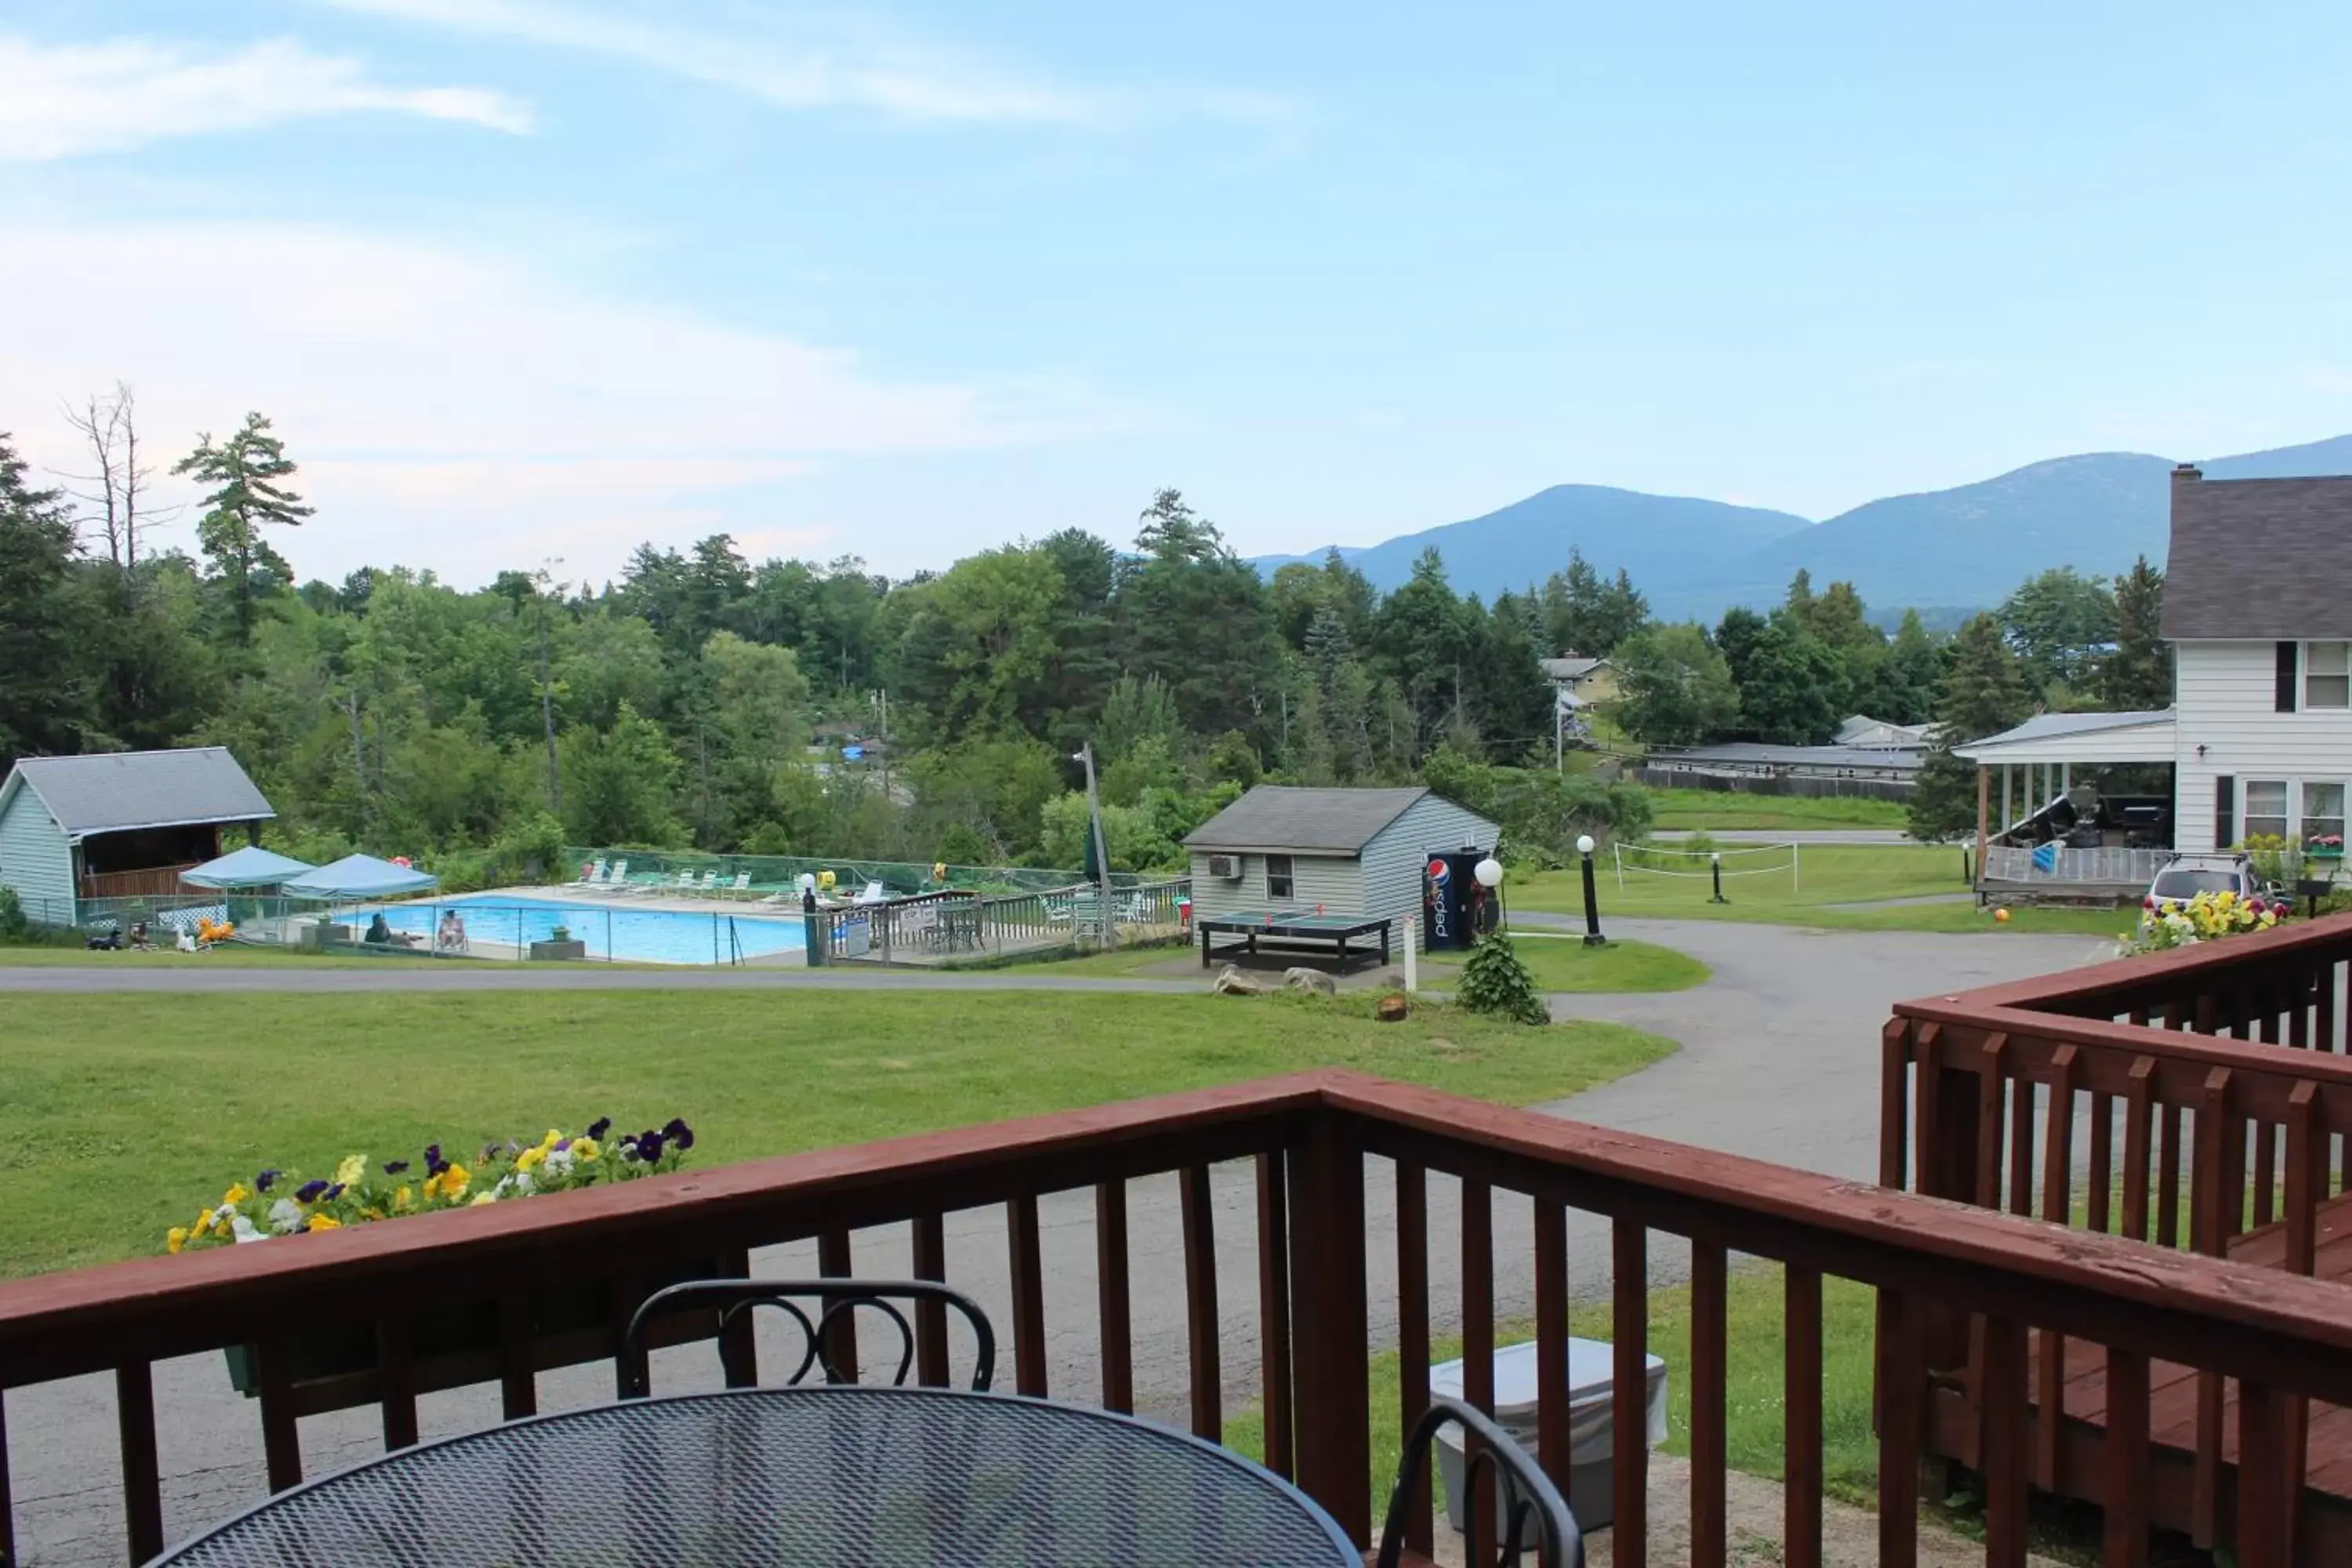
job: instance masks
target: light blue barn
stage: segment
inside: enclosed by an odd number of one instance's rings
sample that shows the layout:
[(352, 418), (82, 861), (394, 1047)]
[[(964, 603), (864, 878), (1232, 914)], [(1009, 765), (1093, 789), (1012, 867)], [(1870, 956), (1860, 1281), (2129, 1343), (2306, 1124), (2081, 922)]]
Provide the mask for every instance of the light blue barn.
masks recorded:
[(98, 898), (168, 895), (181, 890), (178, 874), (221, 854), (225, 830), (242, 828), (245, 841), (257, 842), (259, 825), (277, 814), (225, 747), (21, 759), (0, 784), (0, 886), (13, 889), (32, 920), (63, 927), (79, 923), (81, 903)]
[(1497, 843), (1497, 825), (1424, 788), (1323, 788), (1259, 785), (1187, 837), (1195, 919), (1209, 919), (1265, 909), (1315, 910), (1397, 920), (1422, 914), (1425, 868), (1430, 856), (1474, 847), (1490, 852)]

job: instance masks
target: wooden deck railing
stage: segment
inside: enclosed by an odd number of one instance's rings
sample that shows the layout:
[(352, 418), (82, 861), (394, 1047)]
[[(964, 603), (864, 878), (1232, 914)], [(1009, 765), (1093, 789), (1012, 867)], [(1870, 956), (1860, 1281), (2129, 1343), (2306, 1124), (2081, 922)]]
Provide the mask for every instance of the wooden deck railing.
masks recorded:
[(194, 869), (205, 862), (195, 860), (165, 867), (110, 872), (87, 872), (79, 879), (79, 897), (86, 899), (169, 896), (190, 891), (180, 881), (181, 873)]
[[(1973, 1313), (1982, 1324), (1989, 1563), (2022, 1563), (2029, 1468), (2028, 1330), (2097, 1339), (2125, 1405), (2158, 1361), (2238, 1379), (2240, 1563), (2269, 1568), (2288, 1561), (2289, 1494), (2277, 1468), (2288, 1407), (2313, 1399), (2352, 1405), (2352, 1323), (2339, 1289), (2283, 1272), (2059, 1230), (2021, 1218), (1328, 1070), (1022, 1121), (818, 1152), (250, 1247), (132, 1262), (0, 1284), (0, 1390), (76, 1374), (110, 1373), (116, 1388), (128, 1555), (139, 1562), (164, 1544), (151, 1365), (158, 1359), (258, 1342), (260, 1441), (273, 1488), (301, 1477), (297, 1325), (372, 1325), (374, 1363), (341, 1391), (379, 1405), (388, 1447), (416, 1440), (418, 1391), (454, 1379), (498, 1384), (509, 1418), (534, 1408), (537, 1372), (562, 1360), (612, 1355), (616, 1324), (655, 1282), (684, 1268), (743, 1273), (751, 1248), (814, 1237), (825, 1273), (846, 1272), (853, 1230), (908, 1226), (918, 1275), (945, 1277), (944, 1215), (988, 1206), (1004, 1215), (1013, 1388), (1049, 1394), (1039, 1198), (1073, 1190), (1093, 1194), (1101, 1398), (1121, 1410), (1135, 1404), (1130, 1252), (1129, 1183), (1160, 1173), (1179, 1177), (1190, 1426), (1218, 1439), (1223, 1421), (1223, 1343), (1211, 1166), (1245, 1161), (1255, 1174), (1255, 1329), (1267, 1458), (1363, 1540), (1373, 1519), (1370, 1424), (1373, 1247), (1394, 1247), (1403, 1415), (1425, 1401), (1433, 1322), (1431, 1227), (1456, 1231), (1470, 1401), (1491, 1407), (1496, 1256), (1532, 1254), (1544, 1401), (1538, 1446), (1556, 1477), (1567, 1480), (1566, 1339), (1570, 1292), (1598, 1283), (1568, 1277), (1570, 1213), (1600, 1217), (1608, 1228), (1618, 1387), (1643, 1386), (1652, 1234), (1688, 1238), (1692, 1260), (1690, 1561), (1725, 1563), (1728, 1271), (1733, 1251), (1786, 1264), (1786, 1563), (1818, 1563), (1822, 1542), (1822, 1280), (1843, 1277), (1878, 1289), (1879, 1561), (1895, 1568), (1915, 1563), (1920, 1457), (1932, 1409), (1927, 1355), (1942, 1312)], [(1643, 1401), (1616, 1402), (1615, 1562), (1643, 1563), (1650, 1524)], [(2108, 1512), (2111, 1561), (2127, 1563), (2146, 1540), (2147, 1435), (2121, 1420), (2107, 1459), (2128, 1503)], [(599, 1300), (599, 1319), (583, 1335), (534, 1337), (528, 1281), (554, 1279)], [(470, 1304), (489, 1326), (483, 1350), (436, 1360), (418, 1331), (422, 1313)], [(927, 1379), (946, 1375), (944, 1327), (919, 1321), (919, 1365)], [(730, 1331), (719, 1353), (730, 1382), (757, 1376), (755, 1346)], [(1531, 1198), (1529, 1230), (1497, 1232), (1497, 1192)], [(1432, 1174), (1454, 1178), (1455, 1214), (1432, 1213)], [(1433, 1527), (1424, 1509), (1412, 1529), (1426, 1552)], [(1393, 1191), (1393, 1236), (1367, 1218), (1387, 1210)], [(14, 1552), (0, 1505), (0, 1558)]]
[[(2343, 966), (2352, 954), (2352, 916), (1897, 1005), (1883, 1043), (1881, 1181), (1887, 1185), (2150, 1245), (2311, 1275), (2341, 1273), (2322, 1264), (2352, 1136), (2352, 1060), (2342, 1053)], [(2036, 1347), (2033, 1480), (2042, 1489), (2101, 1500), (2105, 1479), (2069, 1463), (2066, 1435), (2081, 1416), (2099, 1417), (2102, 1390), (2070, 1375), (2066, 1345), (2053, 1337)], [(2210, 1372), (2198, 1377), (2186, 1488), (2163, 1492), (2154, 1515), (2207, 1546), (2226, 1537), (2227, 1386)], [(1928, 1359), (1953, 1394), (1937, 1451), (1974, 1463), (1987, 1346), (1981, 1325), (1945, 1313)], [(2284, 1443), (2285, 1473), (2305, 1475), (2311, 1417), (2291, 1402)]]

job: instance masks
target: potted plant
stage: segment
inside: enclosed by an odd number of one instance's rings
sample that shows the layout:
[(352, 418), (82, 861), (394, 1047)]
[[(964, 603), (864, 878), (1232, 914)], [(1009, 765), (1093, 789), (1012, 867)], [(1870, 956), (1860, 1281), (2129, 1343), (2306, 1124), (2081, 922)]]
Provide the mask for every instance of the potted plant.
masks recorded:
[(2315, 834), (2307, 837), (2305, 844), (2305, 855), (2306, 858), (2341, 861), (2344, 852), (2344, 835), (2337, 834)]
[(584, 960), (587, 955), (584, 942), (573, 939), (566, 925), (559, 921), (552, 927), (548, 939), (530, 942), (527, 956), (532, 960)]
[[(471, 1169), (431, 1145), (417, 1163), (393, 1159), (375, 1170), (364, 1154), (347, 1156), (330, 1179), (299, 1180), (297, 1172), (269, 1169), (227, 1188), (221, 1202), (167, 1234), (170, 1253), (271, 1240), (298, 1247), (306, 1234), (630, 1180), (677, 1170), (695, 1138), (681, 1118), (657, 1130), (614, 1137), (604, 1118), (574, 1138), (551, 1129), (535, 1145), (511, 1142), (487, 1146)], [(372, 1322), (307, 1324), (287, 1341), (291, 1381), (305, 1411), (344, 1408), (375, 1399), (376, 1337)], [(481, 1358), (500, 1344), (497, 1302), (486, 1300), (422, 1307), (411, 1322), (411, 1340), (420, 1390), (475, 1381)], [(541, 1365), (568, 1364), (609, 1356), (615, 1304), (607, 1284), (591, 1281), (556, 1284), (528, 1295), (530, 1327)], [(224, 1351), (233, 1387), (249, 1397), (259, 1392), (256, 1347), (243, 1344)], [(649, 1289), (719, 1272), (711, 1259), (683, 1259), (646, 1270)], [(708, 1337), (716, 1324), (688, 1317), (677, 1338)]]

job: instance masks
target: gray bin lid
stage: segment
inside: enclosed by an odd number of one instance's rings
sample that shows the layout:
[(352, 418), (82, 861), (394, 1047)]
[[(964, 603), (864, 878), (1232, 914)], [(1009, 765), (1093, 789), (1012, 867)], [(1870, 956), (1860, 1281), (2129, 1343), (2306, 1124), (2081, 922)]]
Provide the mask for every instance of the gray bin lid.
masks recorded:
[[(1530, 1342), (1497, 1349), (1493, 1357), (1496, 1419), (1506, 1424), (1536, 1416), (1538, 1400), (1538, 1345)], [(1571, 1338), (1568, 1342), (1568, 1395), (1572, 1405), (1611, 1392), (1614, 1374), (1614, 1346), (1605, 1342)], [(1458, 1359), (1431, 1366), (1431, 1393), (1464, 1398), (1463, 1361)], [(1646, 1397), (1652, 1395), (1665, 1375), (1665, 1363), (1659, 1355), (1645, 1355)]]

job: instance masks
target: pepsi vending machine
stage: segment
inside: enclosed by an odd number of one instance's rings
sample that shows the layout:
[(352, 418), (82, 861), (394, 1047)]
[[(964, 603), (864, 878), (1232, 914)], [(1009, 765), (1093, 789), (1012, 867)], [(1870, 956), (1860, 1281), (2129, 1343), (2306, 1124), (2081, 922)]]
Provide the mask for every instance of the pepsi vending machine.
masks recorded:
[(1424, 923), (1430, 950), (1472, 948), (1477, 938), (1495, 928), (1496, 913), (1493, 897), (1475, 879), (1475, 868), (1485, 854), (1473, 847), (1457, 851), (1431, 853), (1424, 858)]

